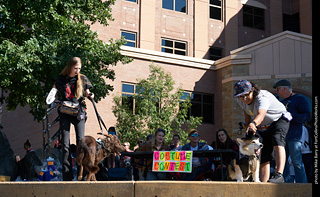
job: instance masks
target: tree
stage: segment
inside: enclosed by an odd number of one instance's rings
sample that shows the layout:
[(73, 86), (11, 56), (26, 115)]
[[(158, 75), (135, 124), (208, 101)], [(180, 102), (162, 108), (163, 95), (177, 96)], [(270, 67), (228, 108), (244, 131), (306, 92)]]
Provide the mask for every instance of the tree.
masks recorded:
[(0, 6), (0, 88), (3, 92), (1, 98), (1, 102), (5, 101), (8, 110), (13, 110), (19, 105), (23, 106), (29, 105), (31, 109), (31, 113), (39, 120), (43, 117), (45, 110), (45, 99), (46, 95), (50, 90), (60, 72), (66, 64), (69, 58), (76, 56), (82, 58), (82, 73), (88, 77), (94, 86), (95, 100), (98, 101), (105, 97), (114, 88), (105, 82), (105, 78), (113, 80), (115, 73), (108, 65), (115, 65), (119, 62), (128, 63), (130, 59), (120, 54), (120, 46), (126, 42), (123, 40), (115, 40), (111, 39), (108, 44), (99, 39), (97, 33), (90, 30), (90, 24), (97, 23), (107, 26), (109, 20), (113, 20), (110, 6), (114, 4), (115, 0), (66, 0), (62, 1), (56, 0), (2, 0)]
[(181, 143), (185, 143), (187, 139), (187, 128), (195, 128), (202, 123), (202, 118), (198, 117), (188, 116), (188, 109), (191, 107), (190, 98), (186, 98), (184, 102), (180, 101), (184, 91), (179, 87), (174, 93), (174, 86), (175, 82), (172, 78), (170, 73), (166, 73), (162, 67), (150, 65), (150, 76), (146, 79), (137, 79), (136, 92), (133, 96), (118, 96), (114, 97), (114, 101), (115, 105), (113, 109), (113, 112), (117, 120), (116, 126), (120, 136), (121, 141), (128, 141), (133, 145), (139, 137), (144, 137), (149, 134), (154, 132), (157, 128), (163, 128), (166, 132), (165, 139), (168, 144), (175, 133), (179, 134), (181, 138)]

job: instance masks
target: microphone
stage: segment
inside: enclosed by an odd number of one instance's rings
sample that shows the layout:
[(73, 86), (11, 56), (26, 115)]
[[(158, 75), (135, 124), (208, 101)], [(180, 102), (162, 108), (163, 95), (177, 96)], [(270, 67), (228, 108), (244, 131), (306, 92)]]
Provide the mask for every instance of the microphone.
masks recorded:
[(55, 96), (58, 90), (56, 88), (52, 88), (48, 95), (46, 99), (46, 103), (49, 104), (50, 104), (55, 100)]

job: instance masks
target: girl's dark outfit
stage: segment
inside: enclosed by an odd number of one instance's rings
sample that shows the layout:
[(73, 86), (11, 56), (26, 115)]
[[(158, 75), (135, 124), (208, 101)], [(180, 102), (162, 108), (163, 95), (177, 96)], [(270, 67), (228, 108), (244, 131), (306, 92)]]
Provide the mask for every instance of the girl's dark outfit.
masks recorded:
[[(233, 140), (230, 138), (225, 144), (219, 143), (218, 145), (216, 141), (215, 141), (210, 145), (215, 149), (233, 150), (237, 152), (239, 152), (239, 147), (235, 140)], [(227, 167), (234, 158), (230, 156), (224, 156), (222, 162)], [(217, 167), (222, 164), (221, 163), (220, 160), (222, 158), (215, 158), (214, 163), (215, 167)], [(219, 140), (218, 138), (217, 140)]]
[[(224, 156), (222, 162), (224, 166), (221, 166), (221, 158), (219, 157), (215, 157), (214, 160), (215, 169), (214, 178), (215, 181), (219, 181), (224, 180), (225, 176), (226, 178), (227, 167), (231, 162), (234, 158), (230, 156)], [(225, 144), (219, 143), (218, 143), (215, 141), (213, 142), (211, 146), (216, 149), (226, 149), (233, 150), (238, 153), (239, 153), (239, 147), (235, 140), (232, 140), (229, 136)], [(221, 169), (223, 171), (223, 175), (221, 178)], [(219, 140), (218, 138), (217, 136), (217, 140)], [(238, 156), (239, 155), (235, 156), (238, 157)]]
[[(79, 140), (84, 137), (85, 125), (85, 118), (80, 120), (75, 116), (70, 115), (59, 112), (60, 118), (60, 130), (62, 134), (62, 146), (63, 154), (62, 163), (63, 181), (70, 181), (73, 179), (72, 164), (71, 154), (69, 149), (70, 145), (70, 123), (74, 124), (76, 135), (76, 144), (78, 145)], [(59, 74), (57, 81), (56, 79), (55, 85), (59, 92), (61, 96), (62, 101), (71, 101), (76, 104), (81, 104), (84, 99), (84, 96), (79, 99), (76, 98), (75, 95), (77, 87), (77, 76), (73, 77), (64, 76)], [(92, 88), (92, 85), (86, 76), (82, 75), (81, 77), (83, 84), (83, 90), (85, 91), (88, 89)], [(82, 106), (80, 110), (84, 110)]]

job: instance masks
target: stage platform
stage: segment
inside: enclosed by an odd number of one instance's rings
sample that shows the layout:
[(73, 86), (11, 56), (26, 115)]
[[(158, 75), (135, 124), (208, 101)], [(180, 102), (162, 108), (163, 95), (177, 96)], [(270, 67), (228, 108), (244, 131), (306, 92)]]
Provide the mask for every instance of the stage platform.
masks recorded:
[(62, 197), (66, 196), (71, 197), (138, 197), (203, 197), (211, 196), (220, 197), (280, 197), (278, 196), (285, 197), (312, 197), (312, 184), (294, 184), (284, 183), (280, 184), (244, 182), (240, 183), (234, 182), (224, 182), (202, 181), (197, 182), (177, 181), (109, 181), (87, 182), (76, 182), (0, 182), (0, 197), (30, 197)]

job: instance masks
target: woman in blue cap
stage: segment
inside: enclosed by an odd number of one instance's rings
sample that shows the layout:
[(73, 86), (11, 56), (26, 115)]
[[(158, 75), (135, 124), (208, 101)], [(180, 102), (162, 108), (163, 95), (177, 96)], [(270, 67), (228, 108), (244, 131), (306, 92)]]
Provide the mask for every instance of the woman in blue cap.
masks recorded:
[[(233, 86), (236, 92), (234, 96), (237, 98), (237, 102), (244, 112), (246, 133), (251, 132), (254, 134), (258, 133), (262, 138), (263, 148), (261, 152), (261, 159), (260, 180), (263, 182), (284, 182), (283, 173), (286, 158), (285, 151), (285, 139), (289, 126), (289, 121), (292, 119), (290, 113), (288, 113), (284, 105), (271, 93), (265, 90), (261, 90), (258, 86), (246, 80), (240, 80)], [(270, 173), (270, 162), (273, 158), (272, 153), (274, 151), (276, 166), (275, 171), (275, 175), (269, 179)]]

